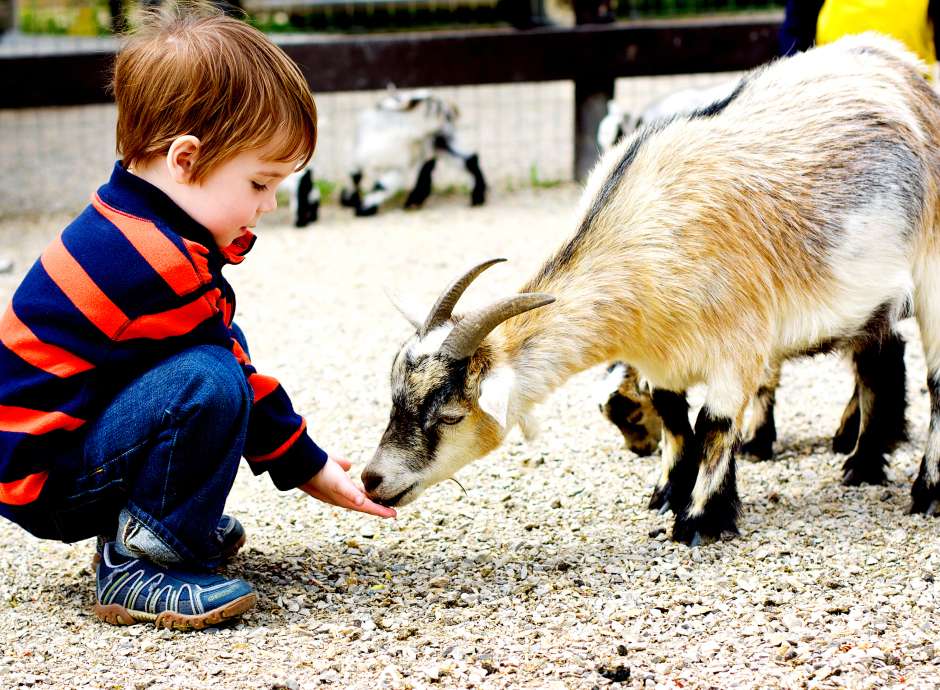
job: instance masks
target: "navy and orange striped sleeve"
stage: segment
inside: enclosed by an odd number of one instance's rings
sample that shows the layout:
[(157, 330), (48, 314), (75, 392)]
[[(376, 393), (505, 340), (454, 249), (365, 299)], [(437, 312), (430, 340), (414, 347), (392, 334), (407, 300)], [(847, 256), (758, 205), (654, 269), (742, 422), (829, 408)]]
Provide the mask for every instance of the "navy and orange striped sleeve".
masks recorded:
[(268, 472), (275, 486), (282, 490), (294, 488), (307, 481), (320, 471), (327, 461), (327, 454), (315, 444), (307, 432), (306, 421), (294, 409), (287, 393), (275, 378), (257, 373), (238, 341), (233, 337), (233, 352), (248, 374), (248, 381), (253, 393), (253, 403), (250, 415), (244, 455), (254, 473)]

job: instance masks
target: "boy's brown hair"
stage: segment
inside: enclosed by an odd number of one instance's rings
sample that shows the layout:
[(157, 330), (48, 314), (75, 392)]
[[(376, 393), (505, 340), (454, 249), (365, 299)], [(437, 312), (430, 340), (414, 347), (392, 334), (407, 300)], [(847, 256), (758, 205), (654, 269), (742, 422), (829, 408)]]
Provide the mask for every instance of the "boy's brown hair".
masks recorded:
[(170, 3), (162, 10), (146, 13), (139, 29), (130, 34), (116, 58), (112, 86), (118, 108), (117, 149), (126, 167), (166, 153), (175, 138), (190, 133), (202, 142), (190, 173), (192, 182), (199, 183), (212, 169), (238, 153), (274, 144), (272, 159), (279, 162), (298, 160), (301, 167), (309, 161), (316, 144), (318, 114), (306, 80), (295, 63), (257, 29), (199, 2), (195, 3)]

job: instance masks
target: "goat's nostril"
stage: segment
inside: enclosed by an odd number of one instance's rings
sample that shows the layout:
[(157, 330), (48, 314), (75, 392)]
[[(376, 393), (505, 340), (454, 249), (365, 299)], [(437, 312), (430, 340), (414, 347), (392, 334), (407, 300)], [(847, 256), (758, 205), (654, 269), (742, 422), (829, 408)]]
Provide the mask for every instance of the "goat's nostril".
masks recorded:
[(361, 475), (363, 485), (367, 493), (373, 493), (383, 481), (383, 477), (379, 474), (366, 470), (364, 470)]

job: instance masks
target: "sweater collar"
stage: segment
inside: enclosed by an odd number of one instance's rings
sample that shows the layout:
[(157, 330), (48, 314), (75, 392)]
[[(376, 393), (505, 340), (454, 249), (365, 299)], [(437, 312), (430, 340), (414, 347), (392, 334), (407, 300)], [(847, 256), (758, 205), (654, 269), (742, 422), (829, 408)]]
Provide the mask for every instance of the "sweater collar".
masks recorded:
[(245, 255), (252, 247), (256, 239), (254, 234), (247, 231), (225, 248), (219, 248), (208, 230), (185, 212), (160, 189), (143, 179), (127, 171), (123, 166), (122, 161), (117, 161), (114, 166), (110, 180), (98, 189), (98, 196), (107, 204), (126, 213), (152, 221), (159, 220), (181, 236), (205, 247), (209, 253), (223, 263), (237, 264), (244, 260)]

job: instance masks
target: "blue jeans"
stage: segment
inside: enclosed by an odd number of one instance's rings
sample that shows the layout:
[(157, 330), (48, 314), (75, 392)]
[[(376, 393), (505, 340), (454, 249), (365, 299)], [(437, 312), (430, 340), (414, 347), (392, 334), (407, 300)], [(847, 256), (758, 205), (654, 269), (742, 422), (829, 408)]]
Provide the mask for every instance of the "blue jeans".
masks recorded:
[[(53, 468), (48, 484), (34, 509), (25, 514), (22, 526), (38, 536), (72, 542), (100, 535), (115, 539), (120, 521), (122, 530), (130, 520), (137, 545), (141, 545), (152, 561), (212, 568), (219, 560), (219, 541), (213, 536), (232, 486), (244, 446), (252, 396), (246, 377), (231, 352), (219, 346), (204, 345), (190, 348), (159, 362), (122, 389), (89, 428), (84, 441), (84, 456), (77, 466)], [(236, 331), (244, 347), (243, 335)]]

